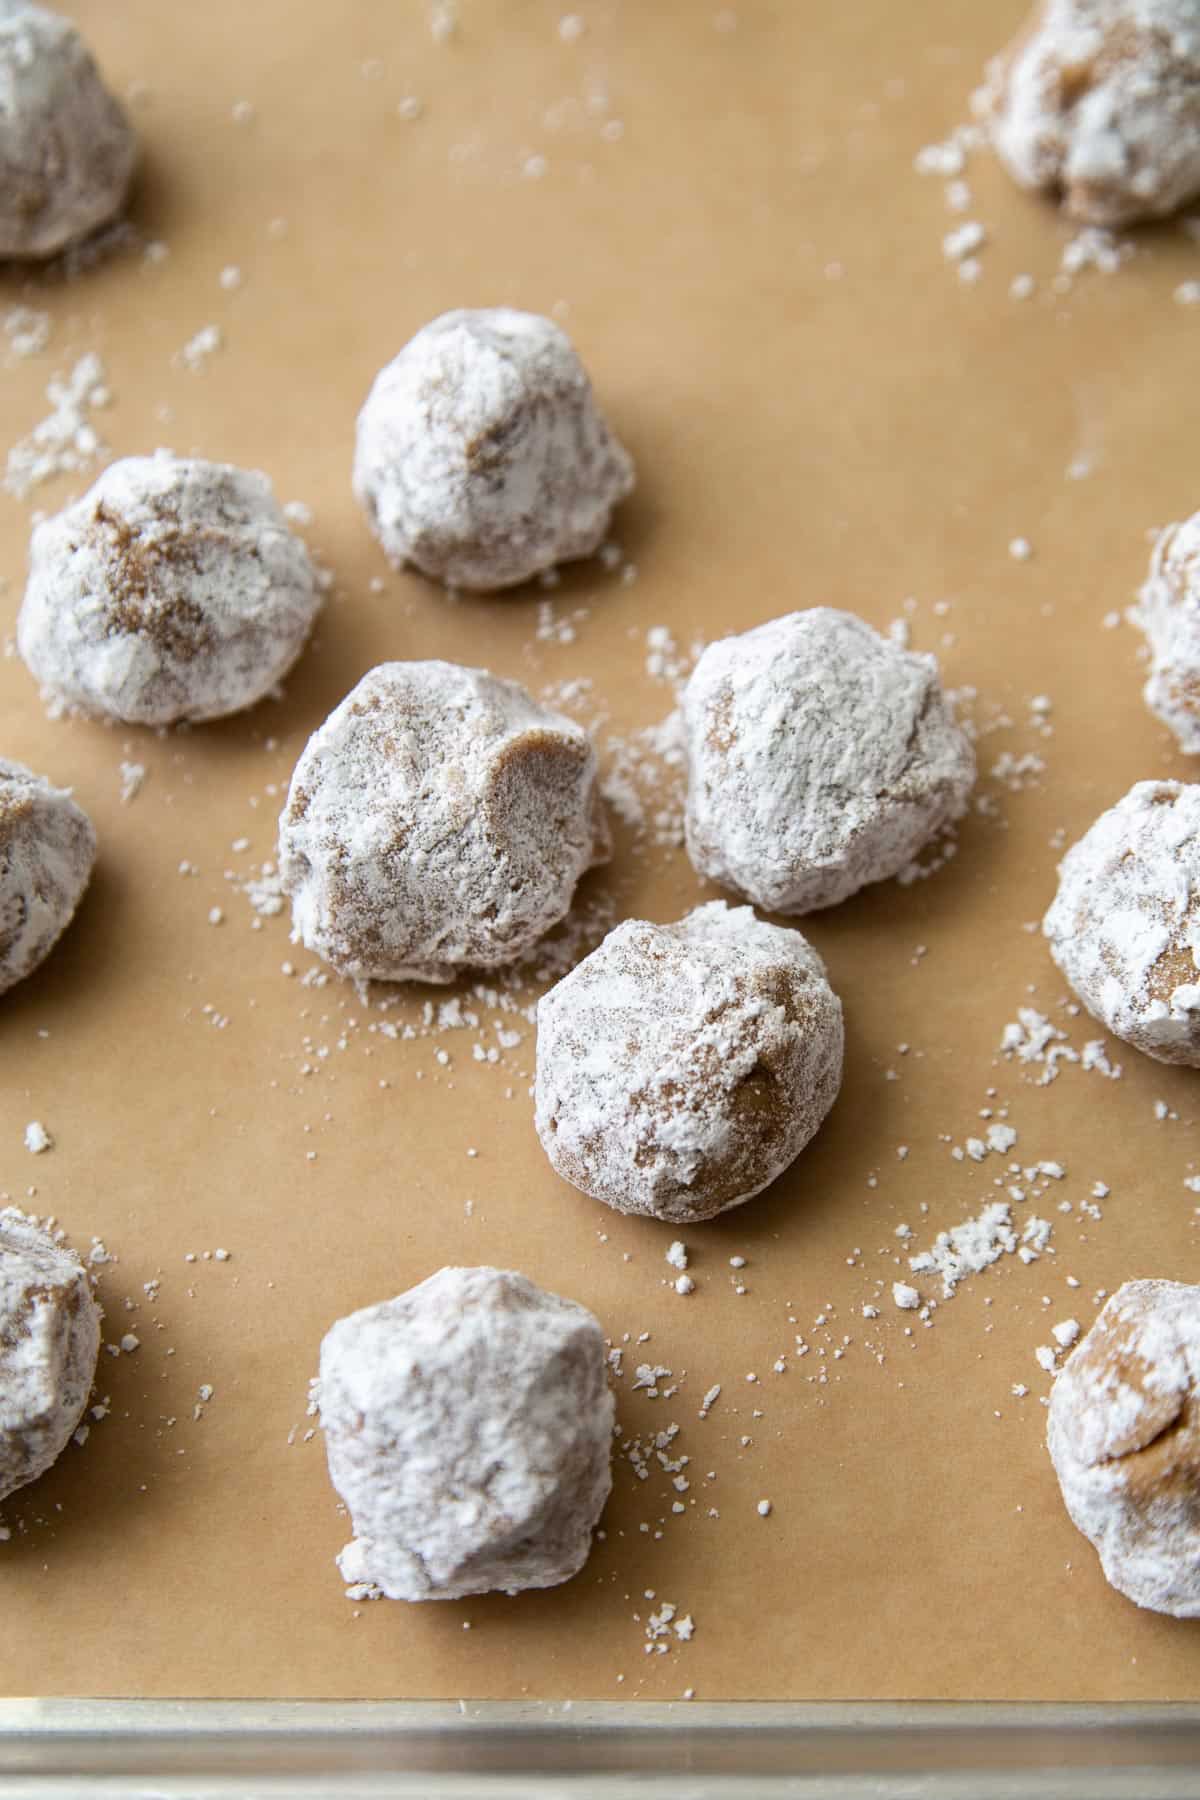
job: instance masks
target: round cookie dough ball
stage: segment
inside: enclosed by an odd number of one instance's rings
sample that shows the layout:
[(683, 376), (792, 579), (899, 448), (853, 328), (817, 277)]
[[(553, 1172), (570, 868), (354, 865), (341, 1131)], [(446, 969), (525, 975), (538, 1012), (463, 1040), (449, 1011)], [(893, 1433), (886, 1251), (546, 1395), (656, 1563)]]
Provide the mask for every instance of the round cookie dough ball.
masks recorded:
[(96, 854), (96, 836), (89, 818), (66, 791), (58, 789), (19, 763), (0, 758), (0, 994), (31, 973), (47, 956), (73, 916), (89, 880)]
[(1058, 892), (1042, 923), (1054, 960), (1086, 1008), (1118, 1037), (1163, 1062), (1200, 1065), (1200, 787), (1171, 781), (1143, 781), (1098, 819), (1060, 863)]
[(1149, 576), (1141, 592), (1137, 620), (1147, 637), (1152, 654), (1152, 668), (1143, 692), (1148, 707), (1170, 728), (1185, 753), (1200, 754), (1200, 512), (1181, 525), (1170, 525), (1159, 538), (1152, 556)]
[(43, 1474), (64, 1450), (83, 1414), (94, 1378), (100, 1344), (100, 1315), (84, 1268), (71, 1250), (55, 1242), (38, 1222), (9, 1207), (0, 1212), (0, 1500)]
[(760, 922), (749, 907), (731, 908), (717, 900), (664, 927), (637, 919), (624, 922), (538, 1003), (535, 1126), (556, 1171), (577, 1188), (619, 1210), (680, 1223), (707, 1219), (752, 1197), (780, 1175), (814, 1135), (839, 1093), (843, 1053), (843, 1013), (820, 958), (799, 932)]
[(1070, 1518), (1097, 1550), (1108, 1582), (1140, 1606), (1179, 1617), (1200, 1617), (1200, 1287), (1164, 1280), (1138, 1280), (1124, 1283), (1108, 1302), (1053, 1384), (1048, 1417), (1048, 1446)]
[(69, 20), (25, 0), (0, 0), (0, 258), (41, 259), (84, 237), (116, 215), (124, 203), (136, 157), (135, 137), (122, 109), (106, 88), (83, 40)]
[(354, 1537), (337, 1558), (346, 1582), (409, 1601), (461, 1598), (493, 1590), (516, 1591), (554, 1586), (571, 1578), (586, 1562), (594, 1529), (610, 1490), (614, 1401), (607, 1385), (605, 1344), (600, 1325), (584, 1307), (540, 1289), (520, 1274), (488, 1268), (445, 1268), (399, 1297), (343, 1317), (328, 1332), (320, 1349), (319, 1400), (331, 1479), (351, 1515)]
[(865, 885), (898, 874), (938, 829), (961, 814), (976, 774), (973, 751), (941, 689), (935, 658), (902, 650), (854, 615), (826, 607), (791, 614), (713, 644), (701, 656), (682, 696), (689, 771), (686, 823), (687, 849), (698, 872), (745, 895), (768, 911), (796, 915), (835, 904)]
[(1068, 216), (1100, 227), (1115, 227), (1172, 213), (1200, 192), (1200, 15), (1195, 0), (1044, 0), (1009, 49), (991, 64), (978, 103), (998, 155), (1021, 186), (1058, 194)]
[(567, 915), (580, 875), (610, 854), (610, 840), (597, 785), (596, 756), (586, 733), (573, 721), (540, 707), (521, 686), (483, 671), (438, 661), (384, 663), (368, 673), (311, 738), (296, 766), (280, 825), (278, 870), (293, 911), (293, 938), (353, 979), (451, 981), (466, 968), (494, 968), (513, 961)]
[(354, 490), (391, 562), (408, 564), (453, 587), (484, 591), (510, 587), (567, 560), (585, 557), (598, 549), (607, 532), (612, 509), (635, 485), (632, 460), (610, 432), (596, 407), (586, 372), (567, 336), (547, 318), (507, 308), (447, 312), (422, 329), (378, 375), (358, 419)]
[(31, 538), (30, 575), (17, 626), (18, 649), (30, 670), (58, 705), (132, 724), (157, 726), (215, 719), (251, 706), (270, 693), (299, 657), (322, 602), (316, 574), (303, 542), (291, 532), (265, 474), (161, 452), (112, 463), (82, 499), (35, 527)]

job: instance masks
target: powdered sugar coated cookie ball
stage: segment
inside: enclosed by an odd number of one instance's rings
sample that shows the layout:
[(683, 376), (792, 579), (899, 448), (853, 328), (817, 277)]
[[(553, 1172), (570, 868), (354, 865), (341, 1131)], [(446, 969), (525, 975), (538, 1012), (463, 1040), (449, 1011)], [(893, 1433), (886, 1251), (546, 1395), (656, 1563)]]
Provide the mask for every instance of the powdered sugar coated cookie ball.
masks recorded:
[(609, 1493), (614, 1402), (606, 1382), (606, 1350), (600, 1325), (584, 1307), (540, 1289), (521, 1274), (484, 1268), (446, 1268), (393, 1300), (365, 1308), (335, 1323), (322, 1342), (318, 1397), (331, 1478), (350, 1512), (354, 1537), (337, 1558), (344, 1579), (395, 1599), (420, 1601), (553, 1586), (576, 1574), (588, 1557), (592, 1533)]
[(1045, 0), (1008, 51), (992, 63), (978, 101), (997, 152), (1019, 185), (1058, 193), (1069, 216), (1098, 226), (1113, 227), (1170, 214), (1200, 192), (1200, 11), (1195, 0)]
[(89, 880), (96, 854), (96, 835), (89, 819), (67, 792), (57, 788), (19, 763), (0, 758), (0, 994), (31, 973), (47, 956), (73, 916)]
[(1141, 592), (1137, 618), (1152, 650), (1152, 667), (1143, 693), (1148, 707), (1170, 728), (1184, 751), (1200, 755), (1200, 512), (1181, 525), (1170, 525), (1159, 538), (1152, 556), (1149, 576)]
[(1171, 781), (1143, 781), (1098, 819), (1060, 863), (1058, 891), (1042, 925), (1055, 961), (1086, 1008), (1118, 1037), (1161, 1061), (1200, 1066), (1200, 787)]
[(0, 0), (0, 258), (44, 258), (85, 236), (114, 217), (124, 203), (136, 157), (135, 137), (119, 104), (108, 91), (83, 40), (69, 20), (25, 0)]
[(1140, 1606), (1179, 1617), (1200, 1617), (1200, 1287), (1162, 1280), (1126, 1282), (1108, 1301), (1054, 1383), (1048, 1415), (1048, 1445), (1067, 1509), (1075, 1525), (1096, 1547), (1108, 1582)]
[(279, 865), (284, 891), (292, 898), (294, 937), (344, 974), (357, 979), (450, 981), (466, 967), (491, 968), (513, 961), (567, 914), (579, 876), (609, 853), (609, 835), (598, 792), (595, 754), (586, 733), (569, 719), (540, 707), (522, 687), (482, 671), (439, 661), (386, 663), (370, 671), (309, 741), (297, 764), (280, 824)]
[(422, 329), (378, 375), (358, 420), (354, 489), (382, 546), (394, 564), (408, 563), (453, 587), (487, 591), (518, 584), (562, 561), (588, 556), (602, 544), (614, 505), (633, 489), (633, 464), (598, 412), (584, 367), (566, 335), (547, 318), (506, 308), (447, 312)]
[(18, 622), (18, 649), (33, 674), (59, 705), (144, 726), (215, 719), (251, 706), (271, 692), (299, 656), (321, 604), (316, 574), (303, 542), (290, 531), (266, 476), (239, 468), (161, 453), (112, 463), (83, 498), (33, 529), (30, 575)]
[(829, 985), (821, 959), (799, 932), (760, 922), (749, 907), (730, 908), (719, 900), (696, 909), (673, 926), (626, 920), (541, 1000), (538, 1007), (536, 1126), (554, 1168), (574, 1186), (620, 1210), (679, 1222), (705, 1219), (748, 1199), (773, 1181), (811, 1140), (837, 1096), (843, 1068), (842, 1006)]
[(689, 768), (686, 826), (688, 852), (698, 872), (745, 895), (769, 911), (798, 914), (835, 904), (865, 885), (897, 874), (939, 828), (961, 814), (976, 773), (973, 752), (941, 689), (935, 658), (904, 651), (853, 615), (826, 607), (788, 615), (708, 646), (696, 666), (682, 698)]
[(79, 1423), (94, 1379), (100, 1341), (99, 1314), (85, 1271), (72, 1251), (56, 1243), (36, 1221), (11, 1208), (0, 1211), (0, 1499), (41, 1476), (61, 1454)]

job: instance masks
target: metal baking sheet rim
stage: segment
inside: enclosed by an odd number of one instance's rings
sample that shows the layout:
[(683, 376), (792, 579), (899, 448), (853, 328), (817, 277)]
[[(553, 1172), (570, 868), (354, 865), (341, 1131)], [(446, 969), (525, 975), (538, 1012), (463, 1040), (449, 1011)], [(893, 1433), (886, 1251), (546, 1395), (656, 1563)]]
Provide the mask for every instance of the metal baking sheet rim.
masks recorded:
[(130, 1800), (216, 1800), (328, 1795), (431, 1800), (631, 1800), (649, 1795), (682, 1800), (772, 1800), (787, 1795), (829, 1795), (835, 1800), (926, 1800), (1084, 1795), (1101, 1800), (1171, 1800), (1200, 1794), (1200, 1705), (1060, 1705), (1041, 1703), (645, 1703), (110, 1701), (29, 1698), (0, 1700), (0, 1794), (7, 1800), (60, 1800), (67, 1795), (120, 1795)]

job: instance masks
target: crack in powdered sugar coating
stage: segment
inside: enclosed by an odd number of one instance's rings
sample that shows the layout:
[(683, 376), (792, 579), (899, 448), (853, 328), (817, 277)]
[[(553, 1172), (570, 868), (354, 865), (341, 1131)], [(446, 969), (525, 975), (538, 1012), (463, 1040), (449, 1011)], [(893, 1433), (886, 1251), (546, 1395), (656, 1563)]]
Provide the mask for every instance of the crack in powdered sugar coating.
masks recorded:
[(100, 1316), (85, 1270), (71, 1250), (55, 1243), (36, 1221), (9, 1207), (0, 1212), (0, 1500), (43, 1474), (64, 1450), (83, 1413), (94, 1378), (100, 1343)]
[(106, 88), (87, 47), (70, 21), (24, 0), (0, 0), (0, 258), (45, 258), (93, 232), (121, 210), (136, 159), (136, 139), (121, 107)]
[(681, 1222), (707, 1219), (754, 1196), (776, 1178), (811, 1140), (832, 1105), (840, 1086), (843, 1050), (843, 1011), (817, 954), (799, 932), (759, 921), (751, 909), (715, 901), (664, 927), (637, 919), (624, 922), (538, 1003), (536, 1127), (554, 1168), (577, 1188), (621, 1211)]
[(597, 411), (587, 374), (568, 337), (547, 318), (506, 308), (446, 313), (422, 329), (379, 374), (358, 419), (354, 489), (386, 554), (454, 587), (486, 591), (516, 585), (558, 563), (592, 554), (606, 536), (612, 508), (634, 488), (633, 463)]
[(82, 499), (33, 529), (30, 576), (17, 627), (18, 649), (33, 674), (62, 706), (149, 726), (215, 719), (251, 706), (270, 693), (299, 657), (321, 604), (316, 574), (303, 542), (290, 531), (265, 474), (160, 452), (113, 463)]
[(1142, 781), (1100, 817), (1060, 862), (1058, 892), (1042, 923), (1054, 959), (1084, 1006), (1117, 1036), (1158, 1060), (1200, 1067), (1200, 787), (1172, 781)]
[(1068, 215), (1096, 226), (1115, 227), (1172, 213), (1200, 192), (1200, 0), (1045, 0), (1008, 50), (991, 63), (978, 101), (997, 152), (1019, 185), (1055, 192)]
[(856, 616), (826, 607), (790, 614), (707, 647), (682, 696), (689, 765), (686, 829), (688, 853), (698, 872), (745, 895), (768, 911), (798, 914), (837, 903), (867, 884), (898, 874), (941, 826), (961, 815), (976, 774), (974, 754), (941, 689), (935, 658), (902, 650)]
[(1153, 655), (1152, 670), (1143, 690), (1146, 704), (1170, 729), (1185, 752), (1200, 755), (1200, 512), (1181, 525), (1170, 525), (1156, 541), (1148, 578), (1140, 593), (1136, 619), (1147, 638)]
[(493, 968), (510, 963), (567, 915), (579, 877), (610, 853), (610, 838), (598, 790), (596, 753), (581, 726), (538, 705), (520, 685), (479, 670), (439, 661), (384, 663), (368, 673), (311, 738), (296, 766), (280, 825), (279, 866), (283, 890), (292, 900), (294, 938), (353, 979), (450, 981), (464, 968)]
[(328, 1331), (321, 1348), (318, 1395), (331, 1479), (351, 1514), (354, 1536), (337, 1560), (346, 1582), (373, 1587), (389, 1598), (420, 1601), (553, 1586), (574, 1576), (587, 1560), (593, 1531), (611, 1488), (611, 1451), (615, 1404), (606, 1379), (606, 1347), (600, 1325), (583, 1306), (540, 1289), (520, 1274), (488, 1268), (445, 1268), (401, 1296), (342, 1318)]
[(88, 883), (96, 855), (96, 836), (89, 818), (66, 791), (58, 789), (19, 763), (0, 758), (0, 994), (30, 974), (47, 956), (71, 920)]
[(1180, 1617), (1200, 1615), (1200, 1287), (1162, 1280), (1126, 1282), (1110, 1299), (1054, 1383), (1048, 1417), (1048, 1445), (1069, 1515), (1098, 1551), (1108, 1582), (1138, 1605)]

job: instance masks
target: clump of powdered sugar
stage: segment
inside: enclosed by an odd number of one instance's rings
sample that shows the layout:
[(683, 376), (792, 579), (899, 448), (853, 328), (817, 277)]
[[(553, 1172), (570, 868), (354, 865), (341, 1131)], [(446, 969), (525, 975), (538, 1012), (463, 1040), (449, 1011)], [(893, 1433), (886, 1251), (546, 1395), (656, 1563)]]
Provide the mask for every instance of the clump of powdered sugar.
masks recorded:
[(796, 914), (835, 904), (864, 885), (896, 875), (946, 822), (962, 813), (975, 776), (974, 752), (943, 694), (934, 657), (903, 650), (852, 614), (815, 607), (710, 645), (697, 664), (683, 695), (689, 771), (686, 829), (689, 855), (700, 873), (737, 890), (769, 910)]
[(1193, 0), (1046, 0), (1007, 52), (992, 63), (977, 103), (997, 152), (1019, 185), (1059, 194), (1065, 212), (1092, 225), (1113, 226), (1172, 213), (1200, 190), (1200, 27)]
[(1061, 1065), (1074, 1065), (1086, 1072), (1095, 1072), (1108, 1079), (1120, 1079), (1123, 1066), (1110, 1060), (1107, 1046), (1103, 1039), (1089, 1039), (1078, 1049), (1071, 1041), (1068, 1033), (1035, 1008), (1024, 1006), (1017, 1008), (1017, 1018), (1004, 1026), (999, 1048), (1006, 1058), (1038, 1069), (1037, 1075), (1028, 1077), (1035, 1085), (1048, 1086), (1058, 1077)]
[(110, 396), (103, 362), (94, 352), (80, 357), (66, 377), (54, 377), (45, 390), (51, 411), (27, 435), (8, 450), (3, 484), (6, 492), (23, 499), (32, 489), (58, 476), (86, 470), (107, 453), (107, 447), (88, 415), (107, 403)]
[(731, 909), (720, 900), (698, 908), (674, 926), (627, 920), (539, 1002), (535, 1121), (543, 1146), (558, 1172), (583, 1191), (620, 1210), (674, 1220), (704, 1219), (744, 1201), (773, 1181), (813, 1136), (836, 1097), (841, 1077), (843, 1034), (841, 1007), (815, 951), (799, 933), (764, 923), (747, 907)]
[(353, 487), (391, 561), (410, 564), (451, 586), (486, 591), (518, 584), (564, 560), (588, 556), (603, 543), (614, 505), (634, 487), (633, 464), (597, 410), (587, 375), (569, 339), (550, 319), (506, 308), (446, 313), (422, 329), (376, 379), (358, 421)]
[(1179, 1617), (1200, 1617), (1200, 1538), (1193, 1499), (1200, 1472), (1200, 1428), (1196, 1421), (1196, 1397), (1200, 1382), (1200, 1288), (1171, 1281), (1128, 1281), (1111, 1297), (1055, 1382), (1048, 1411), (1048, 1446), (1072, 1521), (1096, 1547), (1109, 1583), (1139, 1605)]
[(1084, 1005), (1117, 1036), (1160, 1060), (1200, 1066), (1200, 786), (1144, 780), (1101, 816), (1060, 863), (1058, 891), (1042, 925), (1054, 958)]

